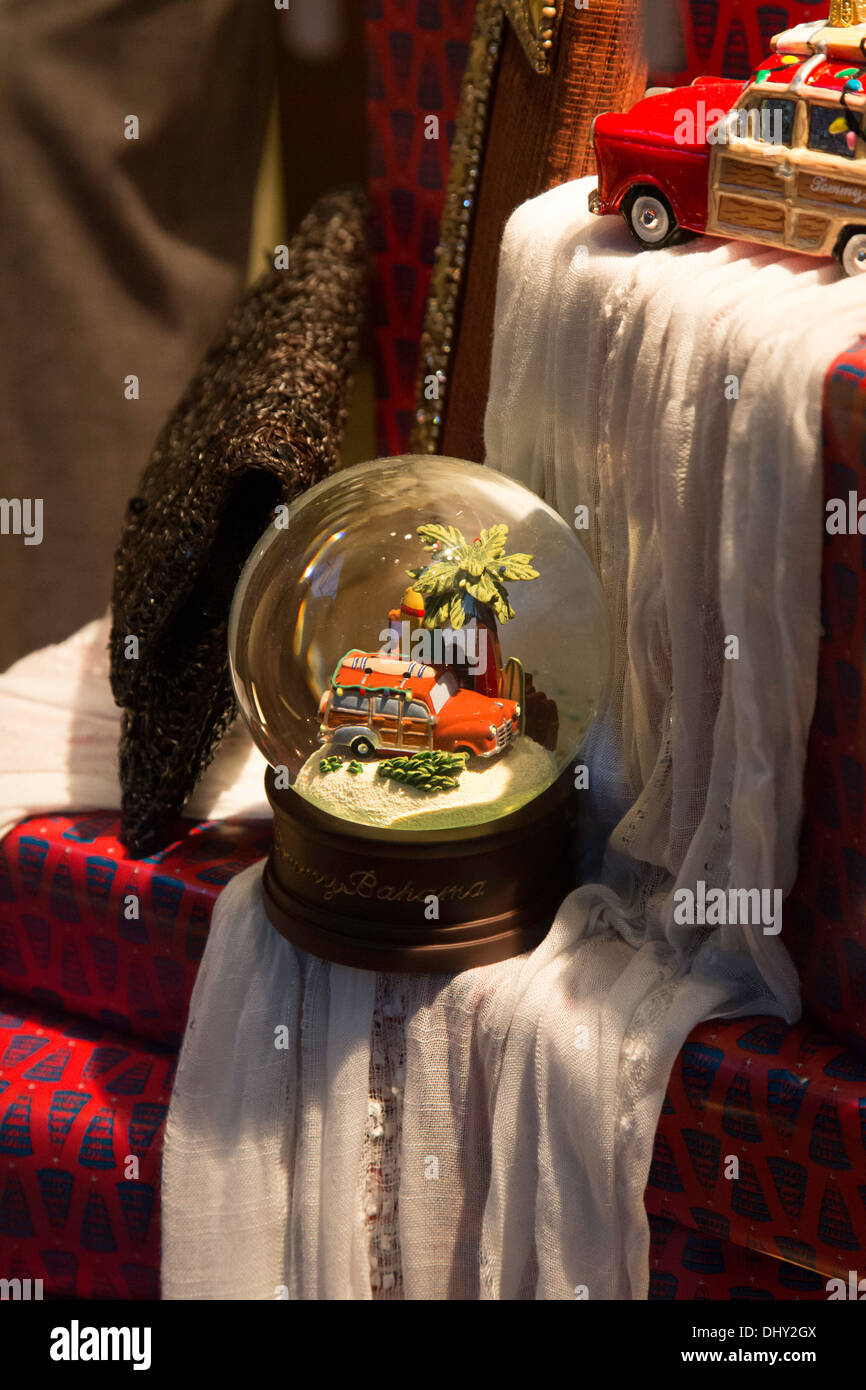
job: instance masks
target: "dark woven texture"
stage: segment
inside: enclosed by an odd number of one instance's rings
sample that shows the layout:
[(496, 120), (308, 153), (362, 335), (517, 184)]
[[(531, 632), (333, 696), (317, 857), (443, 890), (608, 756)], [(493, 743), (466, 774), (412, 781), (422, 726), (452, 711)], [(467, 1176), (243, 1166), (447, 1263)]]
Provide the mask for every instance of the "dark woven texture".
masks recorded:
[[(335, 468), (345, 417), (345, 402), (368, 294), (368, 256), (365, 232), (366, 203), (360, 194), (342, 191), (319, 200), (291, 242), (289, 269), (266, 273), (240, 303), (219, 340), (212, 347), (159, 438), (128, 512), (115, 562), (110, 676), (115, 699), (124, 710), (119, 753), (124, 843), (132, 855), (147, 855), (166, 844), (172, 825), (237, 712), (227, 665), (226, 637), (229, 606), (243, 564), (279, 501), (289, 501)], [(139, 659), (126, 659), (127, 636), (139, 638)]]

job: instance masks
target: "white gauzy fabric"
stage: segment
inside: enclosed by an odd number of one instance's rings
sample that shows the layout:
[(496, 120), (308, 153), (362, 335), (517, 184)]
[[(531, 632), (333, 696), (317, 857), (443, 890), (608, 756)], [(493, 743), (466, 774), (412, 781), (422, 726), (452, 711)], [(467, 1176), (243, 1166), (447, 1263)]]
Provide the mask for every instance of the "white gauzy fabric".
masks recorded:
[[(615, 648), (606, 697), (586, 748), (591, 813), (610, 838), (597, 877), (567, 897), (547, 938), (533, 954), (455, 977), (370, 976), (313, 962), (268, 930), (259, 901), (259, 869), (249, 869), (220, 898), (196, 989), (171, 1109), (164, 1163), (164, 1290), (166, 1297), (491, 1299), (646, 1298), (649, 1231), (643, 1205), (652, 1141), (671, 1064), (693, 1026), (703, 1018), (759, 1012), (797, 1018), (797, 978), (781, 939), (757, 926), (693, 927), (674, 921), (674, 892), (685, 887), (790, 889), (794, 879), (806, 740), (815, 693), (821, 537), (821, 400), (826, 367), (866, 326), (866, 281), (841, 281), (834, 266), (740, 244), (706, 241), (639, 255), (618, 220), (590, 218), (584, 181), (563, 186), (520, 208), (509, 221), (502, 250), (487, 432), (488, 462), (539, 491), (570, 520), (582, 504), (589, 508), (588, 550), (604, 586)], [(369, 1136), (400, 1125), (398, 1204), (381, 1200)], [(400, 1103), (368, 1114), (369, 1076), (393, 1074)], [(377, 1057), (378, 1013), (404, 1027), (393, 1057)], [(384, 1245), (397, 1272), (386, 1296), (377, 1261)]]
[[(64, 809), (119, 809), (121, 796), (117, 767), (121, 712), (114, 703), (110, 688), (108, 644), (111, 619), (107, 615), (84, 626), (65, 641), (26, 655), (0, 675), (0, 836), (27, 815)], [(223, 741), (183, 813), (195, 819), (271, 816), (263, 786), (265, 763), (240, 720)]]
[(171, 1299), (369, 1299), (370, 1277), (358, 1183), (367, 1113), (373, 974), (329, 965), (291, 947), (268, 923), (259, 905), (260, 866), (253, 866), (232, 880), (221, 895), (196, 983), (167, 1124), (163, 1166), (163, 1297)]

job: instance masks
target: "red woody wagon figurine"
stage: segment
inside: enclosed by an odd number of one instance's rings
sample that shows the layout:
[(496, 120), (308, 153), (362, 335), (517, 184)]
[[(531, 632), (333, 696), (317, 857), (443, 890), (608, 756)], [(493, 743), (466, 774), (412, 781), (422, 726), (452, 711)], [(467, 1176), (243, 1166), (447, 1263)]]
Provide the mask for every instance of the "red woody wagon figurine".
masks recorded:
[(598, 114), (591, 127), (600, 184), (589, 196), (589, 211), (600, 215), (620, 213), (642, 248), (661, 248), (697, 233), (750, 240), (816, 256), (834, 256), (846, 275), (866, 270), (866, 0), (836, 0), (828, 20), (801, 24), (774, 37), (771, 56), (744, 85), (738, 80), (699, 77), (689, 88), (655, 89), (626, 113)]
[(453, 672), (416, 661), (352, 650), (339, 663), (321, 703), (321, 739), (332, 747), (350, 750), (355, 758), (367, 760), (383, 749), (411, 754), (421, 751), (438, 750), (486, 759), (500, 754), (514, 742), (520, 728), (522, 708), (515, 700), (498, 700), (460, 687)]

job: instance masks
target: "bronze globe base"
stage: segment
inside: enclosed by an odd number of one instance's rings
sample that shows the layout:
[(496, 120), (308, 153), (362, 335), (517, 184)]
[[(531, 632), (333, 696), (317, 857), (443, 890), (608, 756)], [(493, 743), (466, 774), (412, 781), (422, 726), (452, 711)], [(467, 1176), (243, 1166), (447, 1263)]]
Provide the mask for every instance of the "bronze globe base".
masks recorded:
[(376, 827), (354, 826), (315, 807), (292, 790), (276, 788), (273, 770), (268, 768), (265, 788), (275, 816), (275, 844), (265, 869), (263, 887), (266, 912), (273, 926), (297, 947), (333, 962), (373, 971), (451, 973), (503, 960), (534, 948), (548, 932), (559, 904), (576, 883), (571, 853), (576, 817), (571, 769), (537, 799), (500, 820), (456, 830), (382, 832)]

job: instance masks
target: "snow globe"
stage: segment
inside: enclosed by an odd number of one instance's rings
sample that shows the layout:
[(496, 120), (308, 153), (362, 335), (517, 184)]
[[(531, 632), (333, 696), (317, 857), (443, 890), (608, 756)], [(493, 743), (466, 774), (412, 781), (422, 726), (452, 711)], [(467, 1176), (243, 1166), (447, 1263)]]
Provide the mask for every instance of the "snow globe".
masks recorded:
[(271, 923), (298, 946), (330, 960), (367, 969), (450, 972), (500, 960), (534, 946), (547, 931), (560, 901), (574, 885), (573, 853), (582, 776), (577, 758), (606, 678), (608, 650), (602, 591), (576, 533), (558, 514), (522, 485), (487, 467), (428, 455), (379, 460), (336, 473), (276, 513), (246, 564), (234, 596), (229, 625), (230, 669), (241, 713), (267, 762), (266, 787), (275, 818), (275, 839), (262, 884)]

